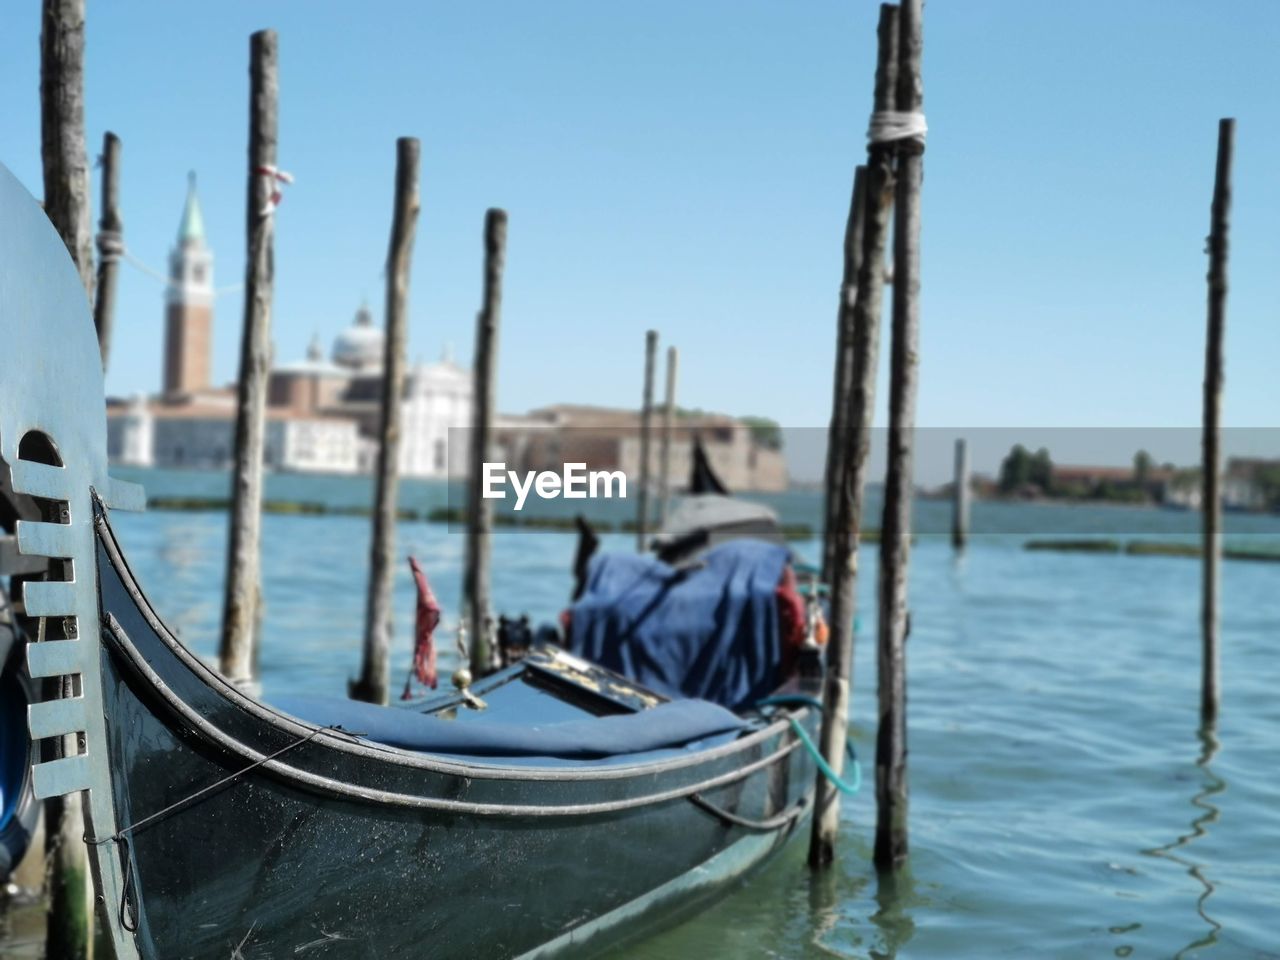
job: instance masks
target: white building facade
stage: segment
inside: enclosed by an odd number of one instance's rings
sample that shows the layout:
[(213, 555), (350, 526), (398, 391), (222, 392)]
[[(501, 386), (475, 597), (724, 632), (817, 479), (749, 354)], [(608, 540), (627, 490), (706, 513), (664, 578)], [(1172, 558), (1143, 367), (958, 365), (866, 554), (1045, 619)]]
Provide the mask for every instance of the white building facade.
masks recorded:
[(449, 431), (453, 429), (464, 430), (471, 426), (473, 396), (471, 373), (455, 365), (447, 354), (437, 363), (415, 365), (407, 377), (402, 412), (401, 470), (404, 475), (425, 478), (465, 477), (467, 466), (465, 455), (450, 459)]
[[(143, 467), (223, 469), (230, 465), (234, 451), (235, 387), (213, 388), (209, 383), (213, 310), (212, 253), (205, 242), (203, 220), (192, 176), (176, 244), (170, 255), (170, 278), (165, 293), (164, 394), (149, 400), (140, 397), (108, 404), (108, 454), (113, 463)], [(346, 474), (372, 470), (375, 461), (380, 420), (385, 335), (363, 305), (352, 323), (335, 337), (328, 360), (317, 340), (303, 360), (273, 368), (269, 377), (263, 464), (276, 471)], [(439, 478), (449, 477), (448, 430), (470, 425), (472, 389), (470, 372), (456, 365), (447, 354), (440, 362), (414, 365), (407, 373), (402, 400), (400, 471), (405, 476)], [(454, 476), (465, 470), (465, 462), (451, 465)]]

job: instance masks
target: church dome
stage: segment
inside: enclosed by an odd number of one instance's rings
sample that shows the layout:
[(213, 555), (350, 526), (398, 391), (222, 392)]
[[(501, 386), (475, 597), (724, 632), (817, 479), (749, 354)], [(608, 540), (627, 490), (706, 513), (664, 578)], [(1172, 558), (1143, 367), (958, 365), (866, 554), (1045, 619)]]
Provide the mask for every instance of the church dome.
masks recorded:
[(384, 336), (382, 331), (374, 326), (371, 312), (367, 305), (362, 305), (357, 312), (353, 325), (344, 330), (335, 338), (332, 350), (332, 360), (337, 365), (357, 370), (369, 370), (382, 367), (384, 352)]

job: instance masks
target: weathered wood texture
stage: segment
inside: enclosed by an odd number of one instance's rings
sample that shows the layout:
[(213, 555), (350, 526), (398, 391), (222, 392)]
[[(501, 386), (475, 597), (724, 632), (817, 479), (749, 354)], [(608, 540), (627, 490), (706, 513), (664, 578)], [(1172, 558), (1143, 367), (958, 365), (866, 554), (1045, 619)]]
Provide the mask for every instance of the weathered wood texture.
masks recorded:
[(952, 541), (954, 549), (960, 550), (964, 548), (967, 542), (969, 530), (969, 517), (971, 496), (970, 483), (970, 473), (967, 443), (964, 438), (957, 438), (955, 442), (955, 450), (953, 494)]
[(398, 139), (392, 227), (388, 254), (385, 317), (384, 367), (381, 385), (379, 445), (361, 676), (351, 689), (352, 698), (380, 704), (389, 703), (390, 671), (389, 654), (393, 632), (393, 599), (401, 442), (402, 401), (405, 379), (410, 268), (419, 209), (419, 168), (420, 144), (416, 138)]
[(260, 547), (266, 395), (270, 358), (270, 330), (274, 272), (273, 253), (274, 217), (270, 198), (276, 184), (260, 171), (275, 168), (277, 160), (278, 99), (278, 46), (275, 31), (265, 30), (251, 35), (249, 147), (248, 151), (247, 236), (243, 326), (240, 355), (225, 600), (220, 651), (220, 670), (234, 682), (248, 682), (256, 675), (261, 596), (260, 579)]
[(678, 349), (672, 345), (667, 351), (664, 411), (660, 453), (660, 496), (658, 526), (661, 527), (668, 515), (670, 507), (671, 489), (670, 475), (671, 469), (671, 451), (675, 426), (675, 404), (678, 368)]
[[(844, 746), (847, 738), (855, 635), (856, 587), (863, 498), (870, 447), (884, 285), (885, 253), (894, 198), (893, 145), (873, 143), (868, 146), (860, 243), (861, 259), (857, 262), (855, 290), (842, 290), (841, 312), (851, 295), (848, 394), (839, 435), (833, 434), (829, 442), (841, 448), (840, 470), (835, 484), (830, 565), (830, 634), (824, 690), (824, 712), (820, 740), (822, 753), (837, 772), (844, 770)], [(838, 791), (819, 773), (817, 780), (809, 856), (810, 866), (818, 870), (833, 863), (840, 818)], [(898, 7), (885, 3), (880, 7), (874, 110), (893, 109), (897, 80)], [(846, 259), (850, 239), (846, 234)]]
[[(899, 141), (894, 233), (894, 272), (887, 470), (880, 556), (878, 646), (879, 724), (876, 755), (877, 824), (874, 857), (878, 869), (894, 869), (904, 864), (908, 854), (908, 806), (905, 645), (909, 628), (908, 576), (913, 479), (913, 453), (918, 367), (921, 196), (924, 145), (910, 140)], [(922, 0), (905, 0), (901, 3), (897, 110), (910, 113), (922, 110)]]
[(109, 130), (104, 136), (101, 160), (102, 194), (102, 210), (96, 242), (98, 252), (97, 285), (94, 307), (94, 317), (104, 370), (108, 367), (115, 305), (119, 259), (123, 253), (123, 224), (119, 209), (119, 184), (121, 140)]
[(658, 332), (650, 329), (646, 334), (643, 397), (640, 425), (639, 448), (639, 475), (637, 497), (637, 550), (643, 552), (646, 546), (650, 519), (649, 512), (650, 462), (654, 386)]
[(483, 302), (477, 318), (474, 364), (474, 399), (468, 479), (466, 566), (464, 577), (464, 600), (471, 642), (471, 672), (476, 679), (489, 673), (493, 666), (493, 612), (491, 606), (490, 568), (492, 544), (493, 502), (483, 497), (483, 465), (489, 453), (496, 405), (496, 367), (502, 295), (502, 278), (505, 262), (508, 221), (506, 211), (491, 208), (486, 214), (484, 234), (485, 252)]
[[(94, 286), (89, 181), (84, 122), (83, 64), (85, 19), (84, 0), (45, 0), (42, 6), (40, 86), (44, 210), (65, 243), (82, 279), (88, 301), (92, 304)], [(84, 837), (86, 827), (81, 794), (45, 801), (45, 851), (50, 911), (46, 931), (45, 955), (63, 960), (86, 960), (93, 956), (93, 894)], [(62, 747), (65, 753), (76, 752), (75, 738), (67, 737)], [(61, 693), (70, 697), (77, 692), (71, 685)]]
[(63, 239), (81, 276), (87, 295), (92, 303), (94, 283), (89, 175), (84, 120), (84, 74), (85, 0), (44, 0), (42, 7), (40, 88), (42, 155), (45, 212)]
[(1219, 125), (1215, 180), (1208, 245), (1210, 260), (1208, 275), (1207, 331), (1203, 391), (1202, 473), (1202, 670), (1201, 715), (1205, 725), (1215, 722), (1219, 707), (1219, 620), (1218, 611), (1221, 556), (1220, 427), (1224, 366), (1223, 345), (1228, 287), (1228, 256), (1235, 119), (1221, 119)]
[(855, 169), (852, 197), (844, 236), (843, 267), (837, 318), (836, 354), (833, 378), (833, 404), (829, 427), (825, 469), (824, 530), (822, 562), (822, 580), (829, 585), (835, 580), (833, 558), (835, 554), (845, 463), (848, 452), (845, 445), (851, 396), (853, 391), (852, 380), (854, 365), (854, 319), (865, 224), (867, 167), (859, 164)]

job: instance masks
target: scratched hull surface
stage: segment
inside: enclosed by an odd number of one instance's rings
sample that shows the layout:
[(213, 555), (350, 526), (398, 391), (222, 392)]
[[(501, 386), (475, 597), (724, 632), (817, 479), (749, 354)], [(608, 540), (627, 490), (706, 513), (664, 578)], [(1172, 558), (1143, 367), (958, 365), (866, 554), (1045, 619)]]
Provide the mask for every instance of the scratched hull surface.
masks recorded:
[[(760, 831), (732, 824), (689, 801), (690, 793), (740, 817), (762, 820), (805, 808), (814, 777), (811, 763), (783, 721), (724, 745), (684, 757), (598, 770), (581, 763), (556, 769), (451, 763), (326, 733), (131, 833), (129, 843), (102, 845), (130, 863), (124, 903), (105, 905), (133, 934), (140, 957), (155, 958), (273, 955), (451, 957), (589, 954), (692, 907), (775, 850), (802, 822), (797, 815), (784, 828)], [(181, 648), (142, 599), (104, 526), (98, 564), (104, 617), (102, 663), (114, 797), (122, 827), (139, 821), (303, 738), (313, 729), (235, 694)]]

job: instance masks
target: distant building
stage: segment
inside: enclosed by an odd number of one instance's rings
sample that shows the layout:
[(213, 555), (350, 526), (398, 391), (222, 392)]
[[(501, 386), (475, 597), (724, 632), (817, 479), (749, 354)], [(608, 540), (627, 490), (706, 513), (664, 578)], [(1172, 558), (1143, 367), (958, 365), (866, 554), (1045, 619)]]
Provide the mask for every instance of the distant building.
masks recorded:
[(166, 316), (164, 346), (163, 394), (167, 397), (191, 396), (211, 388), (211, 340), (214, 296), (213, 277), (213, 256), (205, 241), (203, 218), (196, 191), (195, 174), (189, 176), (187, 193), (176, 245), (169, 255), (169, 283), (166, 289)]
[[(234, 448), (235, 387), (214, 388), (211, 384), (211, 343), (213, 312), (213, 256), (206, 242), (202, 215), (192, 175), (174, 249), (169, 256), (169, 282), (166, 289), (162, 395), (108, 403), (108, 452), (113, 462), (139, 466), (219, 468), (229, 466)], [(372, 471), (376, 458), (381, 402), (384, 337), (366, 306), (361, 306), (352, 325), (337, 334), (328, 360), (318, 339), (314, 339), (304, 360), (273, 367), (269, 375), (264, 456), (266, 467), (280, 471), (348, 473)], [(419, 477), (443, 477), (449, 474), (447, 430), (470, 425), (472, 396), (471, 375), (446, 356), (436, 363), (413, 365), (407, 373), (402, 397), (401, 474)], [(455, 472), (465, 467), (465, 458), (453, 466)]]
[[(640, 413), (631, 410), (567, 404), (535, 409), (525, 416), (500, 418), (495, 430), (498, 452), (512, 471), (560, 470), (564, 463), (584, 463), (589, 470), (621, 470), (633, 483), (640, 477)], [(701, 414), (677, 417), (670, 452), (670, 486), (673, 492), (685, 489), (691, 471), (694, 439), (700, 440), (716, 473), (731, 491), (779, 491), (787, 489), (789, 479), (783, 452), (759, 443), (748, 424), (722, 414)], [(650, 449), (650, 476), (655, 487), (660, 483), (661, 455), (661, 412), (654, 415)]]
[[(227, 468), (234, 454), (235, 386), (212, 386), (211, 351), (215, 293), (212, 252), (207, 243), (194, 175), (189, 183), (166, 286), (162, 394), (108, 400), (108, 453), (113, 463), (148, 467)], [(319, 337), (313, 339), (304, 358), (272, 366), (268, 376), (264, 463), (272, 470), (345, 474), (370, 471), (375, 467), (383, 385), (384, 337), (367, 306), (361, 306), (350, 325), (336, 335), (327, 356)], [(635, 483), (640, 473), (640, 417), (636, 411), (562, 404), (497, 419), (494, 457), (505, 457), (511, 470), (560, 469), (565, 462), (583, 462), (590, 469), (621, 470)], [(437, 479), (466, 473), (466, 434), (471, 425), (473, 394), (472, 372), (457, 365), (447, 350), (438, 362), (413, 364), (407, 371), (401, 399), (401, 474)], [(719, 413), (678, 416), (670, 454), (670, 485), (673, 492), (684, 488), (690, 475), (694, 437), (701, 439), (713, 469), (732, 491), (774, 491), (786, 489), (789, 480), (783, 454), (742, 422)], [(649, 472), (656, 488), (661, 467), (660, 414), (655, 415)], [(450, 430), (459, 430), (451, 450)]]
[(1268, 506), (1266, 491), (1260, 480), (1262, 473), (1272, 471), (1280, 476), (1280, 460), (1248, 457), (1231, 457), (1227, 460), (1221, 483), (1223, 505), (1229, 509), (1248, 510), (1265, 510)]
[(109, 408), (107, 421), (109, 454), (113, 462), (128, 466), (148, 467), (154, 464), (154, 421), (145, 397), (139, 394), (124, 403), (116, 402)]
[(1173, 477), (1173, 471), (1165, 467), (1150, 466), (1141, 482), (1133, 467), (1065, 465), (1054, 464), (1052, 468), (1052, 480), (1054, 491), (1060, 494), (1073, 494), (1079, 496), (1096, 496), (1107, 489), (1127, 491), (1133, 494), (1141, 494), (1153, 500), (1164, 500)]
[(1199, 472), (1194, 470), (1182, 470), (1174, 473), (1163, 488), (1161, 502), (1166, 506), (1199, 511), (1202, 501), (1202, 493)]
[[(270, 377), (268, 394), (271, 411), (289, 411), (294, 417), (337, 419), (355, 424), (358, 436), (354, 469), (364, 473), (373, 469), (377, 453), (376, 437), (380, 422), (384, 333), (375, 326), (367, 305), (358, 309), (353, 324), (336, 336), (328, 361), (317, 338), (311, 344), (306, 359), (273, 369)], [(439, 362), (414, 364), (407, 372), (402, 396), (400, 465), (403, 476), (442, 477), (449, 475), (448, 430), (469, 427), (472, 413), (472, 379), (469, 371), (455, 364), (448, 350)], [(454, 475), (466, 469), (465, 457), (453, 464)]]
[[(1219, 488), (1223, 507), (1228, 510), (1261, 511), (1270, 508), (1267, 488), (1263, 482), (1263, 473), (1274, 471), (1274, 476), (1280, 476), (1280, 460), (1244, 457), (1229, 457), (1221, 476)], [(1165, 486), (1162, 500), (1167, 505), (1196, 510), (1202, 506), (1202, 490), (1201, 471), (1198, 467), (1174, 471)]]

